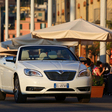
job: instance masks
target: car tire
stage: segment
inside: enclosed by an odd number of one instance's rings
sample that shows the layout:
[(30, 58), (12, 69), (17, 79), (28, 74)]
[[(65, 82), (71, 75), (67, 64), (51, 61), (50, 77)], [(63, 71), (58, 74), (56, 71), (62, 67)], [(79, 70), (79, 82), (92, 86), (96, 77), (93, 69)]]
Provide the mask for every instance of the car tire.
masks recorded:
[(14, 82), (14, 98), (16, 103), (22, 103), (26, 102), (27, 98), (24, 94), (23, 96), (20, 89), (19, 79), (17, 75)]
[(92, 95), (88, 94), (90, 95), (82, 95), (77, 97), (79, 103), (89, 103), (91, 97), (90, 96)]
[(64, 101), (66, 98), (66, 96), (62, 95), (56, 95), (55, 98), (57, 101)]
[(0, 91), (0, 101), (3, 100), (5, 100), (6, 96), (6, 94), (4, 92)]

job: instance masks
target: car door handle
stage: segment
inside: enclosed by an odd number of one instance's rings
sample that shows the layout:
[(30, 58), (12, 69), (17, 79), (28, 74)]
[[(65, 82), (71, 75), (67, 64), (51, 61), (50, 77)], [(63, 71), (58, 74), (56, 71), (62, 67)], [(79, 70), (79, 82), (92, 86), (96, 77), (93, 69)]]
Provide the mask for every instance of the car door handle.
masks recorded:
[(2, 63), (5, 65), (6, 65), (6, 63)]

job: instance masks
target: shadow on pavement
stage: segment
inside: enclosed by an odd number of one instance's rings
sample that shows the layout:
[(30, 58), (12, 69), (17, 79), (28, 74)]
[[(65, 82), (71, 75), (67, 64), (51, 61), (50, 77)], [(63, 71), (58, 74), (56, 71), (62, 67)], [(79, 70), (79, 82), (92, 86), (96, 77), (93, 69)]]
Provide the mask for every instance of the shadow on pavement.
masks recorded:
[[(27, 103), (78, 103), (78, 101), (76, 97), (67, 97), (65, 101), (56, 101), (54, 97), (41, 97), (29, 98), (28, 96), (26, 104)], [(112, 103), (112, 96), (106, 95), (105, 95), (101, 98), (92, 98), (90, 99), (90, 103)], [(14, 102), (15, 104), (14, 98), (12, 97), (8, 97), (7, 96), (6, 101), (10, 102)]]

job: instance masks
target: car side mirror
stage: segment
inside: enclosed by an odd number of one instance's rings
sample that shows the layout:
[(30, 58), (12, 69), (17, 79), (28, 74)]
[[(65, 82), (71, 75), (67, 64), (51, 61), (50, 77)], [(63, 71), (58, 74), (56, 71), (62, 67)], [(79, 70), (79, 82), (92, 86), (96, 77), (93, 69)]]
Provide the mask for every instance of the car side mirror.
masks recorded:
[(6, 56), (6, 61), (9, 62), (14, 62), (15, 64), (16, 60), (16, 57), (12, 56), (8, 56), (7, 58)]

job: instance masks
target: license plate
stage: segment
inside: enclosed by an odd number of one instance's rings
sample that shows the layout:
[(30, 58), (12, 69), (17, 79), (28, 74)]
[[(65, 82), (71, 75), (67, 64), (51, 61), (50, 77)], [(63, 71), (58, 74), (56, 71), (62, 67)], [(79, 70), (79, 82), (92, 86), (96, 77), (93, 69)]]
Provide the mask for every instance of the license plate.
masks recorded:
[(63, 84), (58, 83), (54, 83), (54, 88), (69, 88), (69, 84), (67, 83), (61, 83)]

